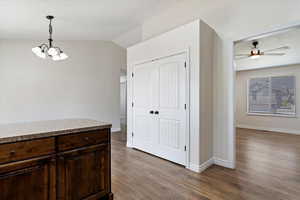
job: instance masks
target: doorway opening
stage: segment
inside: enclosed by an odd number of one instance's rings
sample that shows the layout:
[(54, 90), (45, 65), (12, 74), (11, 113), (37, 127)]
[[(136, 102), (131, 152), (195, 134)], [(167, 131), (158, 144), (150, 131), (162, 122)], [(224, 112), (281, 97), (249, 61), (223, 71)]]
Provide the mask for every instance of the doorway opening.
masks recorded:
[(121, 69), (120, 82), (120, 120), (121, 134), (120, 139), (126, 143), (127, 139), (127, 74), (125, 69)]
[(300, 25), (290, 28), (241, 40), (234, 43), (235, 97), (235, 117), (236, 133), (235, 137), (236, 145), (236, 170), (251, 174), (256, 174), (258, 179), (264, 184), (270, 184), (267, 180), (286, 182), (281, 185), (283, 191), (288, 191), (292, 187), (297, 187), (297, 183), (290, 179), (289, 176), (296, 177), (300, 170), (299, 164), (300, 156), (300, 98), (298, 94), (300, 94)]

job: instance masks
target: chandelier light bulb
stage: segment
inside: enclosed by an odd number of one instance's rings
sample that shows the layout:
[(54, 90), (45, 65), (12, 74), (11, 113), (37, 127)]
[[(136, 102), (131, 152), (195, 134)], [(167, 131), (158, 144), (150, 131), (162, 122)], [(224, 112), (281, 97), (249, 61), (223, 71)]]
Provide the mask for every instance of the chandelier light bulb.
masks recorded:
[(60, 53), (52, 57), (53, 60), (56, 61), (64, 60), (68, 58), (68, 57), (65, 53), (61, 52)]
[(61, 54), (60, 52), (60, 57), (63, 61), (64, 60), (68, 58), (68, 55), (63, 52)]
[(60, 59), (60, 56), (56, 55), (52, 57), (52, 60), (57, 61), (61, 60)]
[(41, 58), (45, 59), (46, 57), (46, 56), (45, 52), (42, 51), (36, 54), (36, 55)]
[(41, 48), (39, 47), (34, 47), (33, 49), (32, 47), (32, 52), (36, 54), (36, 55), (40, 53), (41, 53)]
[(53, 56), (57, 55), (58, 53), (56, 49), (52, 47), (50, 49), (49, 47), (48, 54), (48, 55)]

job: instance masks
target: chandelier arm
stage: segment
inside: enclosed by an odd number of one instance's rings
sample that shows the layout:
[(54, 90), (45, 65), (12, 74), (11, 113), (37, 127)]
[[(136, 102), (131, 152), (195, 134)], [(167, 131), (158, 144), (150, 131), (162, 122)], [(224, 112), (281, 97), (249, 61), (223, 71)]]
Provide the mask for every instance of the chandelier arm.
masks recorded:
[(42, 50), (43, 51), (50, 49), (49, 48), (47, 44), (44, 43), (40, 45), (40, 47)]
[(57, 49), (59, 54), (63, 51), (58, 47), (52, 47), (56, 49)]

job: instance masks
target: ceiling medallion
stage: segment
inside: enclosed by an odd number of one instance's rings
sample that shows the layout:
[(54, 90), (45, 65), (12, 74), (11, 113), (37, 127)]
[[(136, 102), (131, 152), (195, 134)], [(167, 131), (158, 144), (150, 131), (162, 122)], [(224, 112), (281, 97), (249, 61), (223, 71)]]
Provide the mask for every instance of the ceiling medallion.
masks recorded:
[(46, 16), (46, 18), (50, 21), (49, 24), (49, 40), (48, 38), (49, 43), (48, 45), (44, 43), (37, 47), (32, 48), (33, 53), (34, 53), (39, 57), (44, 59), (46, 58), (50, 58), (55, 61), (64, 60), (68, 58), (67, 54), (64, 53), (59, 47), (53, 46), (53, 41), (52, 36), (53, 30), (52, 25), (52, 21), (54, 18), (54, 16)]

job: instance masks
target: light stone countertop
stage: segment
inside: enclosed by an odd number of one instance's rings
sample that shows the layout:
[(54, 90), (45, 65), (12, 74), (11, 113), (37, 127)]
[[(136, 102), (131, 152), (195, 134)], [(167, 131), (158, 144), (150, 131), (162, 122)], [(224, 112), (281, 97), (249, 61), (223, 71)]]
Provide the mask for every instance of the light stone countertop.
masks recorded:
[(63, 135), (85, 131), (97, 130), (100, 129), (111, 128), (111, 124), (87, 119), (62, 119), (64, 120), (59, 120), (41, 121), (20, 123), (8, 124), (0, 124), (0, 144), (9, 143), (27, 140), (44, 138), (54, 136)]

